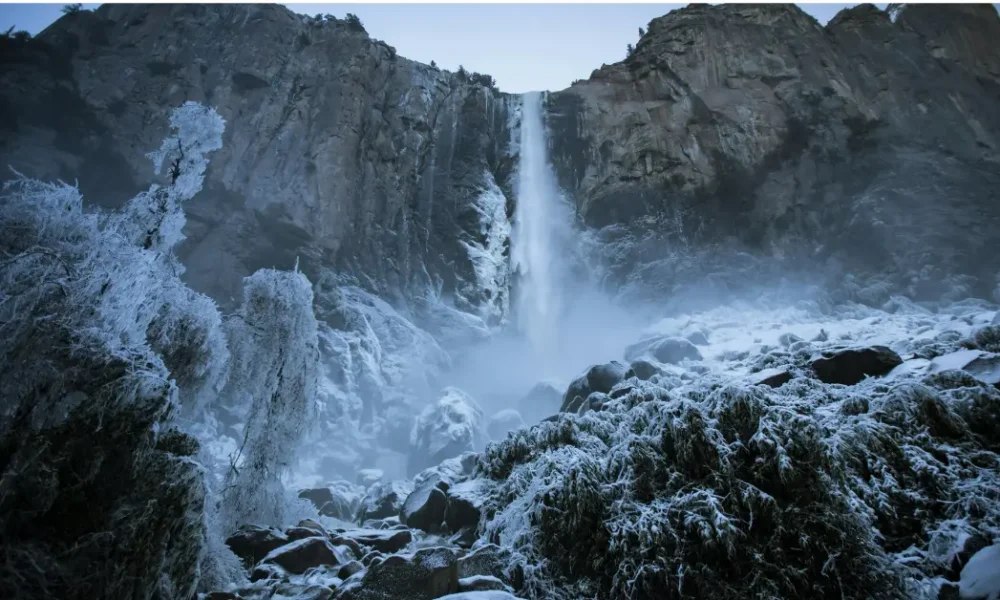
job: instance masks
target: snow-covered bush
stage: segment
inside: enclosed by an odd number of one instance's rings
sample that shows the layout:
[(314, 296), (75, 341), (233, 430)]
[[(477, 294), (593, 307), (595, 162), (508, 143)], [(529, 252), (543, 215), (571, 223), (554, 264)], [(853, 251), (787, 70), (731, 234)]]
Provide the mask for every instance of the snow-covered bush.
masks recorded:
[[(117, 213), (85, 211), (78, 188), (62, 183), (44, 183), (17, 175), (0, 190), (0, 386), (0, 534), (8, 557), (0, 571), (0, 597), (122, 598), (191, 597), (204, 549), (205, 530), (201, 517), (206, 497), (203, 469), (190, 458), (199, 444), (181, 432), (159, 435), (180, 406), (190, 406), (224, 377), (227, 354), (215, 303), (183, 286), (172, 249), (179, 239), (183, 216), (179, 202), (194, 195), (201, 186), (207, 152), (220, 147), (223, 122), (212, 110), (189, 104), (175, 112), (171, 124), (181, 132), (186, 159), (176, 161), (176, 176), (169, 186), (154, 186)], [(163, 207), (149, 221), (139, 208)], [(207, 128), (190, 126), (207, 118), (215, 124)]]
[(319, 368), (318, 329), (313, 310), (313, 291), (308, 279), (301, 273), (263, 269), (244, 279), (243, 301), (240, 310), (229, 322), (229, 331), (232, 365), (226, 395), (248, 409), (241, 448), (229, 474), (223, 502), (227, 530), (235, 530), (240, 524), (283, 525), (289, 501), (281, 480), (298, 445), (315, 418)]
[[(491, 540), (519, 551), (531, 597), (706, 598), (791, 597), (912, 598), (919, 585), (943, 574), (963, 537), (945, 537), (944, 523), (960, 523), (964, 537), (976, 532), (989, 540), (1000, 534), (997, 428), (989, 425), (1000, 405), (1000, 392), (972, 380), (935, 378), (924, 385), (916, 382), (892, 388), (873, 379), (840, 396), (816, 380), (796, 379), (779, 389), (693, 384), (670, 391), (650, 383), (631, 381), (632, 390), (605, 405), (603, 412), (571, 416), (512, 433), (505, 441), (490, 445), (480, 461), (480, 473), (496, 482), (484, 510), (484, 532)], [(940, 381), (964, 381), (942, 390)]]

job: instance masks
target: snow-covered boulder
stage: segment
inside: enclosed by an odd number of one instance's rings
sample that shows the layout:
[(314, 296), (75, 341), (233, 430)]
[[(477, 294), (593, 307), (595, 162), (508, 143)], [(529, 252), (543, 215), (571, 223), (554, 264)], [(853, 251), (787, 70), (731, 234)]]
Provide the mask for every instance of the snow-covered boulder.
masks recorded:
[(455, 485), (450, 488), (448, 494), (448, 502), (444, 518), (449, 530), (454, 533), (466, 528), (476, 529), (479, 523), (482, 507), (485, 501), (485, 481), (473, 479)]
[(327, 486), (301, 490), (297, 497), (311, 501), (321, 515), (347, 521), (352, 521), (358, 509), (361, 489), (345, 481), (340, 481)]
[(408, 471), (411, 476), (439, 463), (446, 459), (458, 456), (465, 452), (479, 449), (486, 441), (485, 416), (482, 410), (472, 398), (457, 388), (449, 387), (444, 389), (439, 400), (422, 411), (416, 421), (410, 436), (410, 452), (408, 458)]
[(628, 370), (625, 375), (626, 379), (633, 377), (645, 381), (649, 380), (654, 376), (660, 374), (662, 370), (648, 361), (640, 359), (631, 362)]
[(433, 533), (439, 531), (444, 520), (448, 499), (447, 495), (435, 485), (428, 482), (425, 486), (416, 490), (407, 497), (400, 513), (400, 521), (408, 527)]
[(255, 564), (275, 549), (289, 543), (289, 538), (282, 532), (276, 529), (251, 525), (245, 525), (240, 527), (238, 531), (227, 538), (225, 542), (235, 555), (242, 559), (246, 565), (251, 566)]
[(499, 579), (492, 576), (483, 576), (477, 575), (459, 579), (458, 586), (459, 592), (472, 592), (491, 591), (496, 590), (511, 593), (513, 590)]
[(959, 589), (962, 599), (977, 599), (996, 600), (1000, 599), (1000, 543), (983, 548), (971, 557), (961, 572), (959, 584)]
[(608, 393), (618, 383), (624, 379), (627, 369), (618, 360), (607, 363), (593, 366), (588, 369), (585, 374), (571, 383), (564, 396), (560, 412), (577, 412), (581, 403), (575, 399), (585, 401), (593, 392)]
[(341, 532), (336, 535), (336, 539), (350, 540), (360, 545), (382, 553), (394, 553), (400, 551), (410, 544), (413, 539), (412, 533), (406, 529), (389, 529), (381, 530), (364, 528)]
[(701, 360), (702, 356), (696, 345), (687, 339), (664, 336), (646, 339), (628, 346), (625, 351), (625, 359), (631, 361), (646, 356), (651, 356), (659, 362), (667, 364), (676, 364), (686, 360)]
[(310, 537), (287, 544), (272, 551), (259, 562), (277, 565), (289, 573), (296, 574), (301, 574), (309, 569), (323, 565), (330, 566), (338, 566), (348, 563), (355, 558), (349, 548), (345, 546), (335, 546), (325, 537)]
[(367, 520), (374, 519), (383, 519), (398, 515), (404, 501), (413, 490), (413, 484), (406, 480), (396, 480), (375, 485), (370, 489), (361, 502), (358, 514), (358, 522), (362, 523)]

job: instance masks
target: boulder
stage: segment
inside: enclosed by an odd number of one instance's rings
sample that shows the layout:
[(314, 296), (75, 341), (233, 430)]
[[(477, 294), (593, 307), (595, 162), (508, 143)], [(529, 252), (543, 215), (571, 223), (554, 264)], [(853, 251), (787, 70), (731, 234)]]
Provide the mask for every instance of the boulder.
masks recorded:
[(445, 522), (449, 531), (455, 533), (466, 527), (477, 529), (480, 521), (481, 511), (484, 501), (483, 482), (479, 480), (471, 480), (457, 484), (450, 489), (445, 515)]
[(400, 513), (400, 521), (408, 527), (432, 533), (439, 531), (443, 522), (448, 501), (446, 494), (435, 485), (426, 485), (412, 493), (406, 498)]
[(505, 550), (494, 544), (486, 544), (458, 559), (459, 577), (464, 579), (476, 576), (486, 576), (495, 578), (511, 586), (516, 590), (521, 588), (523, 584), (523, 574), (519, 567), (514, 569), (513, 576), (508, 576), (506, 570), (510, 556), (510, 551)]
[(262, 564), (276, 564), (290, 574), (302, 574), (309, 569), (323, 565), (334, 566), (345, 564), (353, 559), (350, 549), (345, 546), (334, 546), (326, 537), (313, 537), (299, 540), (280, 547), (274, 550), (261, 560)]
[(854, 385), (860, 382), (867, 376), (880, 376), (886, 374), (903, 362), (900, 356), (885, 346), (873, 346), (868, 348), (843, 350), (813, 361), (811, 365), (818, 379), (824, 383), (848, 385)]
[(290, 541), (296, 541), (311, 537), (326, 536), (326, 532), (321, 529), (315, 529), (308, 527), (304, 527), (294, 526), (296, 527), (291, 527), (285, 530), (286, 535)]
[(365, 566), (360, 561), (354, 560), (356, 561), (351, 561), (341, 566), (337, 574), (340, 579), (345, 580), (356, 574), (365, 570)]
[(690, 334), (685, 338), (690, 342), (695, 345), (704, 346), (709, 344), (708, 340), (706, 336), (703, 332), (697, 331)]
[(766, 369), (754, 374), (754, 385), (765, 385), (774, 388), (778, 388), (791, 380), (794, 377), (790, 370), (779, 368)]
[(370, 519), (383, 519), (398, 516), (406, 497), (414, 490), (410, 481), (402, 480), (395, 481), (377, 484), (371, 488), (362, 500), (358, 512), (357, 522), (362, 523)]
[(659, 362), (667, 364), (676, 364), (686, 360), (701, 360), (702, 356), (697, 347), (690, 341), (686, 339), (666, 336), (661, 336), (640, 341), (627, 347), (625, 351), (625, 358), (631, 361), (646, 355), (652, 356)]
[(237, 556), (243, 560), (248, 567), (254, 565), (274, 550), (289, 543), (289, 538), (282, 532), (276, 529), (250, 525), (245, 525), (240, 527), (236, 533), (226, 539), (226, 544), (233, 552)]
[(320, 515), (347, 521), (353, 520), (357, 507), (358, 501), (357, 497), (360, 491), (354, 486), (347, 482), (340, 481), (330, 486), (301, 490), (298, 495), (299, 498), (309, 500), (317, 509)]
[(490, 591), (496, 590), (500, 591), (513, 592), (511, 588), (496, 577), (485, 575), (477, 575), (459, 579), (458, 584), (458, 592), (465, 592)]
[(648, 361), (639, 359), (631, 362), (628, 370), (625, 375), (626, 379), (634, 377), (640, 380), (646, 381), (650, 380), (653, 376), (661, 374), (662, 370)]
[(385, 553), (397, 553), (410, 544), (413, 538), (412, 533), (407, 529), (395, 530), (354, 529), (339, 533), (337, 537), (352, 540), (361, 545)]
[(487, 427), (487, 432), (491, 440), (502, 440), (506, 437), (507, 433), (518, 429), (524, 427), (525, 423), (519, 412), (513, 409), (505, 409), (494, 414), (489, 420)]
[(494, 590), (489, 591), (478, 591), (462, 592), (443, 596), (438, 600), (523, 600), (506, 591)]
[(288, 574), (285, 570), (276, 564), (260, 563), (253, 567), (250, 573), (249, 580), (253, 582), (264, 580), (278, 580), (287, 578)]
[(519, 412), (527, 423), (534, 423), (559, 411), (562, 400), (562, 395), (555, 387), (548, 383), (542, 382), (535, 385), (518, 403)]
[(484, 445), (487, 440), (485, 415), (482, 410), (472, 398), (457, 388), (450, 387), (445, 389), (437, 402), (426, 407), (417, 418), (411, 434), (407, 469), (410, 477), (449, 458), (456, 457), (468, 451), (475, 451)]
[(458, 592), (458, 567), (456, 557), (452, 551), (443, 547), (434, 547), (420, 550), (411, 555), (392, 555), (379, 562), (373, 562), (362, 577), (342, 586), (338, 600), (432, 600)]
[(616, 360), (609, 363), (591, 366), (585, 374), (571, 383), (564, 396), (560, 412), (578, 412), (582, 403), (575, 399), (580, 398), (585, 401), (593, 392), (609, 393), (614, 386), (625, 378), (626, 368)]

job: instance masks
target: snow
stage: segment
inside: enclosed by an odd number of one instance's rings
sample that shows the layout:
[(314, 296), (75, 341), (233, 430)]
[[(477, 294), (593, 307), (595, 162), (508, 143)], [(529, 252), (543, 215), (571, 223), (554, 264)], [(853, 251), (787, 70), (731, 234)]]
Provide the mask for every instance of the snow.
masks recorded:
[(969, 599), (985, 598), (989, 600), (997, 600), (1000, 596), (1000, 542), (982, 549), (970, 558), (960, 575), (959, 590), (962, 599)]
[(485, 438), (485, 416), (482, 410), (472, 398), (457, 388), (449, 387), (444, 389), (437, 403), (427, 406), (419, 415), (414, 425), (411, 435), (411, 445), (424, 451), (429, 456), (433, 456), (450, 445), (457, 444), (470, 450), (477, 448)]

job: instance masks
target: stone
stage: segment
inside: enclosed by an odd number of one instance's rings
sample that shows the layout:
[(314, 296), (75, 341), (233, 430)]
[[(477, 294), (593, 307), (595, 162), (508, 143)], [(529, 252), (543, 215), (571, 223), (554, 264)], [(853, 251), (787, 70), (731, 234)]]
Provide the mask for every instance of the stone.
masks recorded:
[(384, 519), (398, 516), (406, 497), (413, 491), (412, 482), (403, 480), (377, 484), (372, 487), (361, 501), (357, 521), (362, 523), (370, 519)]
[(361, 562), (365, 566), (370, 566), (376, 559), (380, 560), (384, 558), (384, 554), (378, 551), (374, 550), (362, 556)]
[(477, 526), (467, 526), (462, 528), (457, 532), (451, 535), (448, 539), (449, 543), (453, 544), (460, 548), (469, 549), (478, 541)]
[[(578, 412), (586, 399), (594, 392), (609, 393), (614, 386), (625, 378), (626, 368), (620, 363), (616, 361), (590, 367), (585, 374), (571, 383), (564, 396), (560, 412)], [(582, 399), (578, 403), (577, 398)]]
[(513, 577), (508, 576), (506, 569), (511, 553), (494, 544), (484, 544), (466, 555), (458, 559), (459, 577), (464, 579), (476, 576), (485, 576), (495, 578), (511, 586), (516, 590), (520, 589), (523, 585), (523, 573), (519, 567), (514, 568)]
[(701, 360), (702, 356), (697, 347), (687, 339), (661, 336), (640, 341), (627, 347), (625, 351), (625, 358), (631, 361), (647, 355), (651, 356), (661, 363), (670, 364), (676, 364), (686, 360)]
[(472, 592), (496, 590), (511, 593), (514, 591), (499, 579), (492, 576), (477, 575), (459, 579), (458, 584), (458, 592)]
[(648, 361), (639, 359), (631, 362), (628, 370), (625, 375), (626, 379), (633, 377), (646, 382), (656, 375), (662, 374), (662, 370)]
[(438, 600), (522, 600), (507, 591), (493, 590), (489, 591), (480, 591), (462, 592), (443, 596)]
[(280, 547), (274, 550), (262, 559), (261, 563), (277, 565), (289, 573), (296, 574), (305, 573), (308, 569), (324, 565), (335, 566), (344, 564), (352, 560), (350, 550), (343, 546), (334, 546), (326, 537), (313, 537), (299, 540)]
[[(349, 493), (344, 485), (335, 487), (324, 487), (301, 490), (297, 497), (311, 501), (321, 515), (348, 521), (353, 520), (357, 502), (353, 494)], [(339, 482), (350, 486), (346, 482)]]
[(458, 589), (458, 567), (456, 557), (451, 550), (441, 547), (434, 547), (419, 550), (411, 555), (394, 555), (386, 557), (383, 561), (371, 564), (361, 579), (342, 586), (338, 596), (338, 600), (431, 600), (455, 593)]
[(315, 529), (307, 527), (290, 527), (284, 532), (289, 541), (296, 541), (311, 537), (326, 536), (326, 532), (321, 529)]
[(347, 563), (342, 566), (336, 575), (342, 580), (346, 580), (357, 573), (364, 571), (365, 567), (363, 563), (355, 560)]
[(408, 529), (396, 530), (355, 529), (342, 532), (338, 537), (352, 540), (363, 546), (385, 553), (397, 553), (410, 544), (413, 538), (412, 534)]
[(445, 513), (445, 522), (449, 531), (455, 533), (465, 527), (478, 528), (482, 508), (484, 501), (484, 483), (480, 480), (470, 480), (455, 485), (449, 491), (448, 501)]
[(237, 556), (242, 559), (245, 565), (250, 566), (254, 565), (275, 549), (289, 543), (289, 538), (278, 529), (247, 525), (239, 527), (238, 531), (226, 539), (226, 544), (233, 552)]
[(400, 521), (408, 527), (432, 533), (439, 531), (443, 522), (448, 501), (446, 494), (436, 486), (430, 485), (414, 491), (406, 499), (400, 512)]
[(374, 485), (382, 482), (384, 477), (384, 472), (380, 469), (362, 469), (358, 471), (357, 478), (357, 484), (367, 490)]
[(288, 573), (283, 568), (276, 564), (264, 563), (259, 563), (251, 570), (249, 580), (253, 582), (264, 580), (279, 580), (287, 577)]
[(766, 369), (754, 374), (754, 385), (765, 385), (773, 388), (777, 388), (792, 380), (794, 376), (792, 372), (786, 369), (775, 368), (773, 369)]
[(706, 336), (703, 332), (697, 331), (686, 336), (686, 339), (693, 344), (697, 346), (704, 346), (709, 344), (708, 340)]
[(848, 385), (855, 385), (868, 376), (872, 377), (884, 375), (903, 362), (900, 356), (885, 346), (873, 346), (868, 348), (843, 350), (813, 361), (811, 365), (818, 379), (825, 383)]

